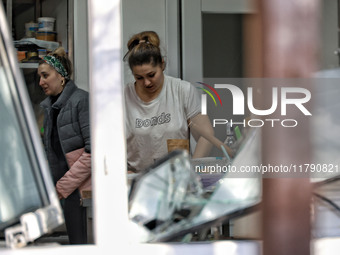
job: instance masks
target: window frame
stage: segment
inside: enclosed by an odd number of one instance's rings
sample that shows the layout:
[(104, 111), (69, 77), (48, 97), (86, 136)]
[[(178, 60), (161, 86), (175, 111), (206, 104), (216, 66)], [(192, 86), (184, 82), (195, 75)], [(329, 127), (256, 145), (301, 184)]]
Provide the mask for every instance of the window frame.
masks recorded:
[[(18, 234), (22, 234), (28, 242), (34, 240), (42, 234), (48, 233), (54, 228), (63, 223), (62, 210), (51, 178), (49, 169), (43, 149), (41, 145), (41, 139), (38, 133), (33, 112), (26, 88), (25, 83), (18, 65), (12, 39), (10, 37), (11, 34), (8, 28), (2, 4), (0, 10), (0, 31), (1, 35), (0, 50), (2, 65), (7, 75), (6, 77), (11, 98), (16, 115), (26, 152), (32, 168), (32, 173), (35, 179), (40, 195), (40, 199), (43, 205), (40, 209), (20, 216), (18, 225), (12, 226), (6, 229), (5, 233), (8, 238), (12, 238)], [(39, 230), (33, 230), (37, 223), (39, 224)], [(26, 227), (31, 225), (33, 228)], [(9, 241), (8, 245), (12, 245)]]
[[(123, 250), (127, 254), (151, 254), (186, 254), (190, 253), (201, 254), (260, 254), (260, 246), (259, 242), (239, 241), (224, 241), (209, 243), (185, 244), (142, 244), (133, 241), (133, 232), (130, 228), (128, 217), (128, 193), (126, 171), (126, 149), (124, 132), (123, 81), (122, 63), (121, 0), (88, 0), (89, 50), (90, 103), (93, 179), (94, 233), (95, 245), (72, 245), (62, 246), (48, 245), (33, 247), (28, 247), (18, 250), (5, 249), (0, 251), (5, 255), (28, 253), (37, 255), (42, 254), (71, 254), (84, 252), (86, 254), (110, 254), (114, 252)], [(8, 45), (11, 50), (11, 61), (14, 68), (19, 71), (16, 61), (13, 47)], [(18, 74), (19, 84), (24, 84), (22, 76)], [(34, 143), (39, 148), (37, 136), (34, 136)], [(28, 97), (25, 97), (23, 103), (28, 104)], [(38, 149), (40, 155), (42, 153), (42, 149)], [(8, 29), (5, 34), (10, 35)], [(42, 167), (47, 167), (45, 162)], [(110, 59), (106, 62), (102, 59)], [(34, 124), (30, 123), (32, 129)]]

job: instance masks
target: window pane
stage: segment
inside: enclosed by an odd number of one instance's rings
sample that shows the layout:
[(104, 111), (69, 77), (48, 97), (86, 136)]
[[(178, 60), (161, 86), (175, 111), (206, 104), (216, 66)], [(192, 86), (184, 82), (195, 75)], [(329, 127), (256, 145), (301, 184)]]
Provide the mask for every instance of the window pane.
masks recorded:
[(0, 160), (1, 164), (0, 173), (0, 227), (2, 229), (8, 225), (16, 222), (19, 216), (26, 212), (33, 211), (42, 206), (42, 201), (38, 191), (38, 187), (33, 173), (32, 164), (29, 157), (27, 149), (27, 145), (24, 140), (16, 111), (14, 105), (14, 99), (9, 88), (9, 80), (5, 69), (0, 65), (0, 128), (1, 132), (0, 141)]

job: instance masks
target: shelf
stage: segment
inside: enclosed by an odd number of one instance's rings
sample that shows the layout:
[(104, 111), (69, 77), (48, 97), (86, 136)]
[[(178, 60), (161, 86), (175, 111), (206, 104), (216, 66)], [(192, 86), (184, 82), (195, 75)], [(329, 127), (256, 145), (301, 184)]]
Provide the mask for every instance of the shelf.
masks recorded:
[(15, 47), (31, 45), (35, 45), (42, 48), (48, 49), (53, 51), (54, 50), (59, 47), (59, 43), (54, 41), (50, 41), (40, 40), (33, 38), (23, 38), (23, 39), (15, 41), (14, 40), (14, 45)]
[(39, 63), (19, 63), (19, 66), (20, 68), (24, 68), (29, 69), (29, 68), (33, 69), (37, 69), (39, 65)]

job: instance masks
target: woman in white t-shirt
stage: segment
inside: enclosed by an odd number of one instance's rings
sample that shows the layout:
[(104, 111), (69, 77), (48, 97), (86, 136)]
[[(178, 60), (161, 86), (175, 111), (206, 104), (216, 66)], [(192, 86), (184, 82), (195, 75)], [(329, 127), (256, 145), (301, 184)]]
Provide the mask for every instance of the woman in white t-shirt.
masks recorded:
[[(128, 60), (129, 66), (136, 81), (128, 84), (125, 89), (126, 122), (127, 152), (128, 168), (133, 171), (138, 172), (148, 167), (156, 160), (164, 156), (168, 153), (167, 141), (170, 139), (189, 139), (189, 130), (197, 142), (195, 149), (192, 154), (193, 158), (205, 157), (209, 155), (212, 144), (219, 147), (224, 144), (214, 137), (214, 132), (209, 119), (206, 115), (201, 115), (201, 109), (199, 97), (195, 87), (188, 82), (179, 79), (164, 75), (165, 63), (159, 46), (160, 42), (158, 35), (152, 31), (144, 31), (133, 36), (128, 42), (128, 51), (124, 58)], [(230, 155), (232, 152), (228, 147), (224, 146)]]

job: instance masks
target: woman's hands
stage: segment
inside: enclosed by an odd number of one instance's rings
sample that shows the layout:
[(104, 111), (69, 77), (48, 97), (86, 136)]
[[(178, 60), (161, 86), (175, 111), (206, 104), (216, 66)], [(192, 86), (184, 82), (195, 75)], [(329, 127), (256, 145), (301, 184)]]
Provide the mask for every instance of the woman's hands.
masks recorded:
[(223, 146), (231, 158), (234, 157), (234, 153), (232, 149), (226, 145), (221, 141), (214, 136), (214, 131), (209, 119), (207, 115), (198, 114), (193, 118), (189, 122), (189, 127), (192, 134), (197, 142), (196, 148), (194, 153), (193, 158), (205, 157), (209, 155), (212, 145), (215, 146), (221, 150), (221, 146)]

